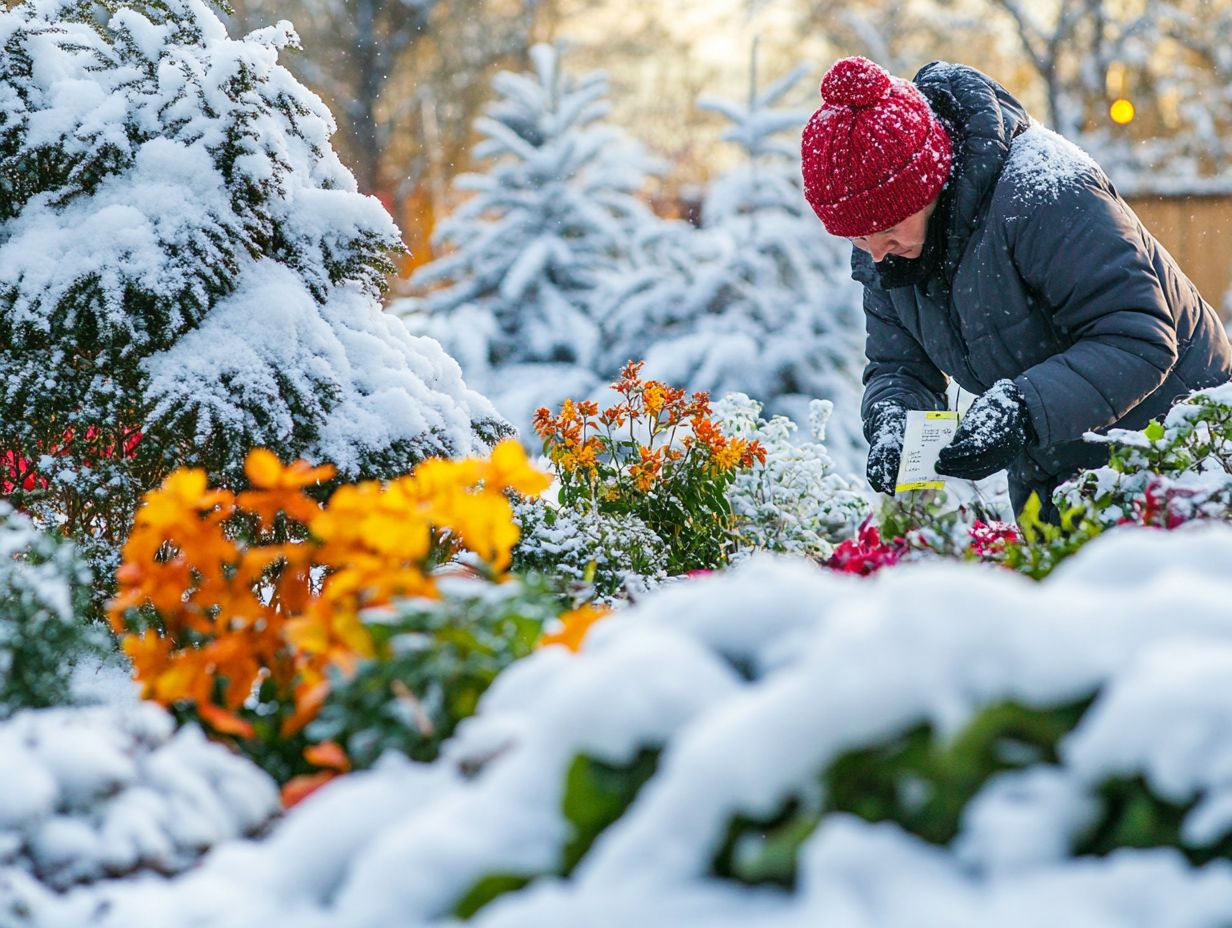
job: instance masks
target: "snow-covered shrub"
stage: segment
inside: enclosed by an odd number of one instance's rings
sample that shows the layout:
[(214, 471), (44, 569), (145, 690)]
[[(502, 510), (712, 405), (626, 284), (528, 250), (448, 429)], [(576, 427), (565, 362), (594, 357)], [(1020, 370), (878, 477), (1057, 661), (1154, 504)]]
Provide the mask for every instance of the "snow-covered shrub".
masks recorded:
[(1109, 465), (1080, 474), (1057, 490), (1062, 507), (1079, 509), (1106, 527), (1127, 522), (1171, 528), (1193, 519), (1232, 520), (1232, 384), (1195, 392), (1173, 406), (1162, 422), (1153, 422), (1140, 432), (1116, 428), (1105, 435), (1088, 434), (1087, 439), (1109, 445)]
[(812, 442), (792, 441), (798, 425), (786, 416), (762, 417), (762, 404), (740, 393), (727, 395), (714, 406), (716, 420), (727, 433), (758, 442), (765, 450), (765, 460), (738, 474), (727, 494), (733, 509), (742, 557), (756, 550), (780, 551), (825, 560), (832, 554), (834, 544), (853, 536), (870, 511), (868, 500), (852, 481), (833, 472), (833, 463), (823, 443), (833, 404), (815, 399), (808, 410)]
[(1232, 907), (1230, 750), (1232, 723), (1231, 527), (1207, 523), (1169, 533), (1122, 527), (1095, 540), (1041, 583), (971, 564), (932, 562), (859, 580), (766, 554), (723, 573), (673, 585), (595, 626), (580, 653), (545, 647), (503, 673), (432, 765), (389, 762), (331, 784), (288, 815), (266, 842), (219, 856), (164, 887), (109, 887), (97, 897), (109, 906), (97, 928), (152, 928), (193, 918), (199, 926), (449, 925), (464, 911), (477, 928), (649, 925), (678, 928), (822, 925), (1106, 925), (1118, 928), (1222, 928)]
[(9, 5), (0, 15), (0, 370), (0, 454), (13, 473), (0, 476), (14, 504), (76, 537), (101, 539), (96, 575), (105, 581), (140, 495), (179, 464), (200, 464), (216, 479), (241, 484), (243, 456), (254, 446), (334, 464), (348, 477), (397, 475), (429, 454), (456, 454), (476, 449), (502, 426), (488, 403), (463, 385), (457, 365), (431, 340), (413, 338), (398, 320), (382, 312), (378, 297), (401, 244), (397, 228), (375, 198), (363, 196), (329, 144), (335, 126), (327, 107), (278, 64), (279, 53), (299, 42), (287, 22), (235, 39), (203, 0), (50, 0)]
[(34, 708), (61, 705), (71, 701), (70, 682), (75, 663), (83, 659), (101, 655), (110, 650), (110, 642), (102, 625), (82, 617), (90, 597), (90, 573), (69, 543), (58, 537), (37, 530), (30, 521), (0, 501), (0, 720), (20, 708)]
[[(637, 195), (653, 165), (640, 146), (603, 121), (609, 111), (607, 76), (599, 71), (576, 77), (564, 70), (560, 48), (541, 44), (529, 50), (534, 69), (528, 73), (501, 72), (492, 82), (498, 97), (474, 125), (481, 138), (474, 150), (475, 160), (487, 167), (484, 173), (463, 174), (454, 184), (472, 196), (438, 226), (433, 239), (449, 251), (418, 271), (410, 283), (425, 295), (395, 307), (413, 327), (437, 338), (461, 362), (468, 381), (494, 397), (499, 406), (506, 390), (530, 377), (541, 390), (551, 390), (560, 366), (573, 370), (571, 380), (592, 368), (600, 349), (600, 334), (593, 305), (597, 274), (617, 267), (633, 229), (654, 219)], [(535, 407), (559, 399), (542, 393), (506, 413), (525, 429)]]
[(137, 704), (122, 708), (102, 707), (26, 710), (0, 724), (0, 778), (5, 786), (0, 801), (0, 923), (7, 926), (37, 923), (38, 902), (44, 893), (148, 871), (168, 875), (184, 870), (215, 844), (259, 832), (279, 812), (278, 788), (261, 770), (221, 746), (208, 742), (197, 727), (176, 730), (172, 718), (156, 706)]
[(745, 156), (742, 164), (714, 178), (703, 201), (700, 229), (684, 223), (643, 224), (632, 243), (630, 266), (605, 276), (597, 300), (601, 303), (605, 370), (614, 370), (630, 358), (645, 358), (648, 375), (718, 396), (737, 391), (759, 398), (773, 413), (786, 413), (804, 422), (811, 397), (830, 399), (838, 413), (831, 427), (833, 454), (843, 473), (862, 472), (865, 444), (858, 415), (864, 332), (860, 287), (850, 277), (850, 244), (826, 234), (805, 200), (801, 188), (799, 133), (808, 111), (783, 104), (808, 70), (800, 67), (765, 88), (754, 87), (747, 101), (702, 100), (700, 104), (729, 120), (723, 136)]
[(435, 759), (441, 743), (451, 735), (459, 721), (471, 715), (493, 679), (512, 662), (530, 654), (545, 625), (562, 611), (558, 594), (539, 583), (513, 578), (497, 585), (477, 578), (447, 577), (437, 581), (440, 599), (403, 599), (384, 607), (365, 610), (362, 619), (373, 640), (374, 658), (361, 658), (350, 673), (332, 669), (330, 692), (317, 716), (305, 728), (310, 742), (339, 744), (353, 769), (371, 767), (385, 751), (395, 750), (418, 760)]
[(580, 510), (560, 505), (540, 497), (521, 500), (514, 508), (523, 535), (514, 551), (514, 565), (517, 572), (533, 572), (554, 577), (568, 588), (588, 591), (588, 597), (605, 602), (643, 591), (667, 577), (667, 546), (642, 519), (633, 513), (612, 513)]

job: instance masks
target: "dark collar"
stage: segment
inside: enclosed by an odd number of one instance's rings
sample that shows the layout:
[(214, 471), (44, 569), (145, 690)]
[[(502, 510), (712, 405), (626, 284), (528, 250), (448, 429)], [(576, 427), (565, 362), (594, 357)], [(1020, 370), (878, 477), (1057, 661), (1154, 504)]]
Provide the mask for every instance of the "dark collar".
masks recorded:
[(937, 205), (929, 219), (924, 246), (920, 256), (911, 260), (889, 254), (875, 265), (882, 288), (889, 289), (922, 285), (940, 265), (945, 254), (952, 210), (952, 197), (949, 182), (939, 196)]

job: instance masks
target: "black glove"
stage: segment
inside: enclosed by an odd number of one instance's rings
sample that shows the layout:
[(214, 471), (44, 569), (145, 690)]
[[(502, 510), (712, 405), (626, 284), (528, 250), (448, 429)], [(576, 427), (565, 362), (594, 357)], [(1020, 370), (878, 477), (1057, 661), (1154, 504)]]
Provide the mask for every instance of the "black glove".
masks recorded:
[(873, 406), (865, 423), (865, 431), (870, 443), (870, 449), (867, 461), (866, 474), (869, 483), (876, 491), (890, 495), (894, 494), (902, 453), (907, 411), (901, 404), (891, 401), (884, 401)]
[(935, 468), (937, 473), (972, 480), (981, 479), (1005, 468), (1019, 456), (1034, 436), (1024, 398), (1015, 384), (1007, 379), (1001, 379), (973, 402), (949, 445), (940, 450)]

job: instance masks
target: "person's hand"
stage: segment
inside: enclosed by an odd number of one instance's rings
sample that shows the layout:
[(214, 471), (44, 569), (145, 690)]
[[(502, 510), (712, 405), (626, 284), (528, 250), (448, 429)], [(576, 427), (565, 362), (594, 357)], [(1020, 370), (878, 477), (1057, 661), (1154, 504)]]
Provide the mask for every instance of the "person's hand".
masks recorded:
[(893, 496), (900, 465), (907, 414), (907, 410), (899, 403), (888, 401), (872, 406), (867, 423), (867, 433), (871, 444), (867, 461), (866, 474), (869, 484), (879, 492)]
[(940, 450), (935, 467), (937, 473), (970, 480), (981, 479), (1007, 467), (1026, 447), (1032, 436), (1028, 413), (1022, 394), (1012, 381), (1003, 378), (973, 402), (949, 445)]

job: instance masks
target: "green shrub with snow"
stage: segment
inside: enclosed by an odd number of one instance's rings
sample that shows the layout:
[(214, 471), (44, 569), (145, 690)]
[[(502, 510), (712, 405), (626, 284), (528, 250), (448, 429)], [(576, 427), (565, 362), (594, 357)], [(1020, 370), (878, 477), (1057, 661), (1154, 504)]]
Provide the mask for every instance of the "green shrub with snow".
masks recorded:
[(108, 652), (111, 638), (102, 625), (82, 618), (91, 595), (91, 575), (71, 546), (61, 538), (37, 530), (30, 521), (0, 501), (0, 719), (19, 709), (65, 705), (72, 700), (70, 677), (75, 664), (84, 659)]
[[(195, 726), (176, 731), (170, 715), (147, 703), (126, 706), (24, 711), (0, 724), (0, 778), (6, 784), (0, 802), (0, 925), (38, 925), (62, 892), (140, 873), (170, 875), (186, 869), (217, 843), (259, 833), (279, 811), (278, 788), (260, 769), (207, 739)], [(106, 913), (80, 895), (71, 904), (80, 906), (66, 924), (96, 924)]]
[(1108, 466), (1083, 473), (1057, 490), (1064, 507), (1079, 507), (1106, 527), (1127, 521), (1170, 528), (1193, 519), (1232, 520), (1232, 384), (1195, 392), (1173, 406), (1162, 422), (1154, 421), (1141, 431), (1114, 429), (1103, 435), (1089, 434), (1087, 439), (1110, 445), (1110, 460)]
[[(107, 885), (90, 893), (100, 927), (151, 928), (193, 917), (200, 926), (450, 925), (460, 916), (483, 928), (574, 925), (783, 926), (806, 924), (1085, 925), (1222, 928), (1232, 907), (1231, 731), (1232, 623), (1227, 611), (1232, 528), (1206, 523), (1167, 533), (1126, 526), (1105, 533), (1039, 583), (972, 564), (932, 561), (864, 580), (822, 571), (800, 560), (763, 555), (724, 573), (674, 585), (595, 625), (580, 653), (546, 647), (502, 673), (433, 764), (413, 764), (391, 752), (372, 770), (342, 778), (293, 810), (262, 843), (241, 846), (162, 886)], [(82, 899), (46, 908), (50, 925)]]
[(528, 51), (530, 67), (524, 72), (501, 71), (492, 81), (493, 100), (474, 126), (478, 140), (471, 154), (484, 170), (458, 176), (454, 187), (468, 198), (435, 229), (434, 240), (444, 253), (419, 269), (411, 282), (422, 296), (394, 305), (414, 329), (437, 338), (462, 365), (467, 380), (495, 400), (502, 412), (529, 436), (532, 414), (538, 406), (558, 403), (567, 393), (593, 390), (605, 371), (595, 372), (604, 339), (595, 302), (600, 277), (621, 271), (634, 229), (657, 221), (638, 195), (656, 164), (645, 149), (606, 120), (611, 108), (608, 76), (601, 71), (573, 74), (566, 65), (563, 47), (539, 43)]
[(403, 248), (397, 228), (375, 198), (363, 196), (329, 144), (335, 125), (327, 107), (277, 62), (299, 39), (286, 21), (235, 39), (205, 0), (29, 0), (0, 11), (0, 359), (0, 487), (16, 506), (78, 538), (99, 540), (90, 553), (99, 577), (108, 576), (140, 495), (177, 466), (198, 465), (227, 486), (243, 482), (242, 459), (251, 447), (267, 446), (281, 457), (333, 462), (347, 479), (403, 473), (424, 456), (474, 451), (503, 427), (487, 402), (464, 386), (457, 365), (432, 341), (414, 337), (378, 303), (393, 256)]
[(667, 575), (667, 546), (643, 520), (633, 513), (612, 513), (574, 509), (540, 497), (518, 501), (514, 511), (523, 535), (514, 551), (515, 570), (522, 573), (533, 572), (552, 577), (566, 590), (585, 591), (586, 597), (605, 602), (637, 594), (663, 581)]
[(834, 472), (833, 462), (824, 445), (826, 426), (833, 408), (829, 401), (813, 400), (808, 409), (812, 441), (795, 441), (796, 422), (782, 415), (761, 418), (762, 405), (744, 394), (734, 392), (714, 405), (715, 418), (726, 433), (759, 442), (766, 452), (765, 462), (755, 462), (749, 470), (739, 473), (727, 493), (734, 514), (741, 558), (757, 550), (779, 551), (824, 560), (832, 554), (834, 544), (854, 535), (859, 524), (871, 513), (868, 500), (852, 481)]
[(485, 690), (508, 665), (530, 654), (545, 625), (561, 612), (559, 597), (541, 582), (515, 577), (498, 584), (466, 577), (443, 577), (437, 581), (443, 599), (405, 599), (387, 607), (368, 609), (363, 614), (364, 625), (371, 633), (378, 658), (360, 660), (351, 674), (334, 674), (329, 694), (317, 717), (307, 725), (306, 733), (313, 743), (334, 742), (342, 747), (354, 768), (369, 768), (387, 751), (397, 751), (417, 760), (433, 760), (461, 720), (473, 714)]

